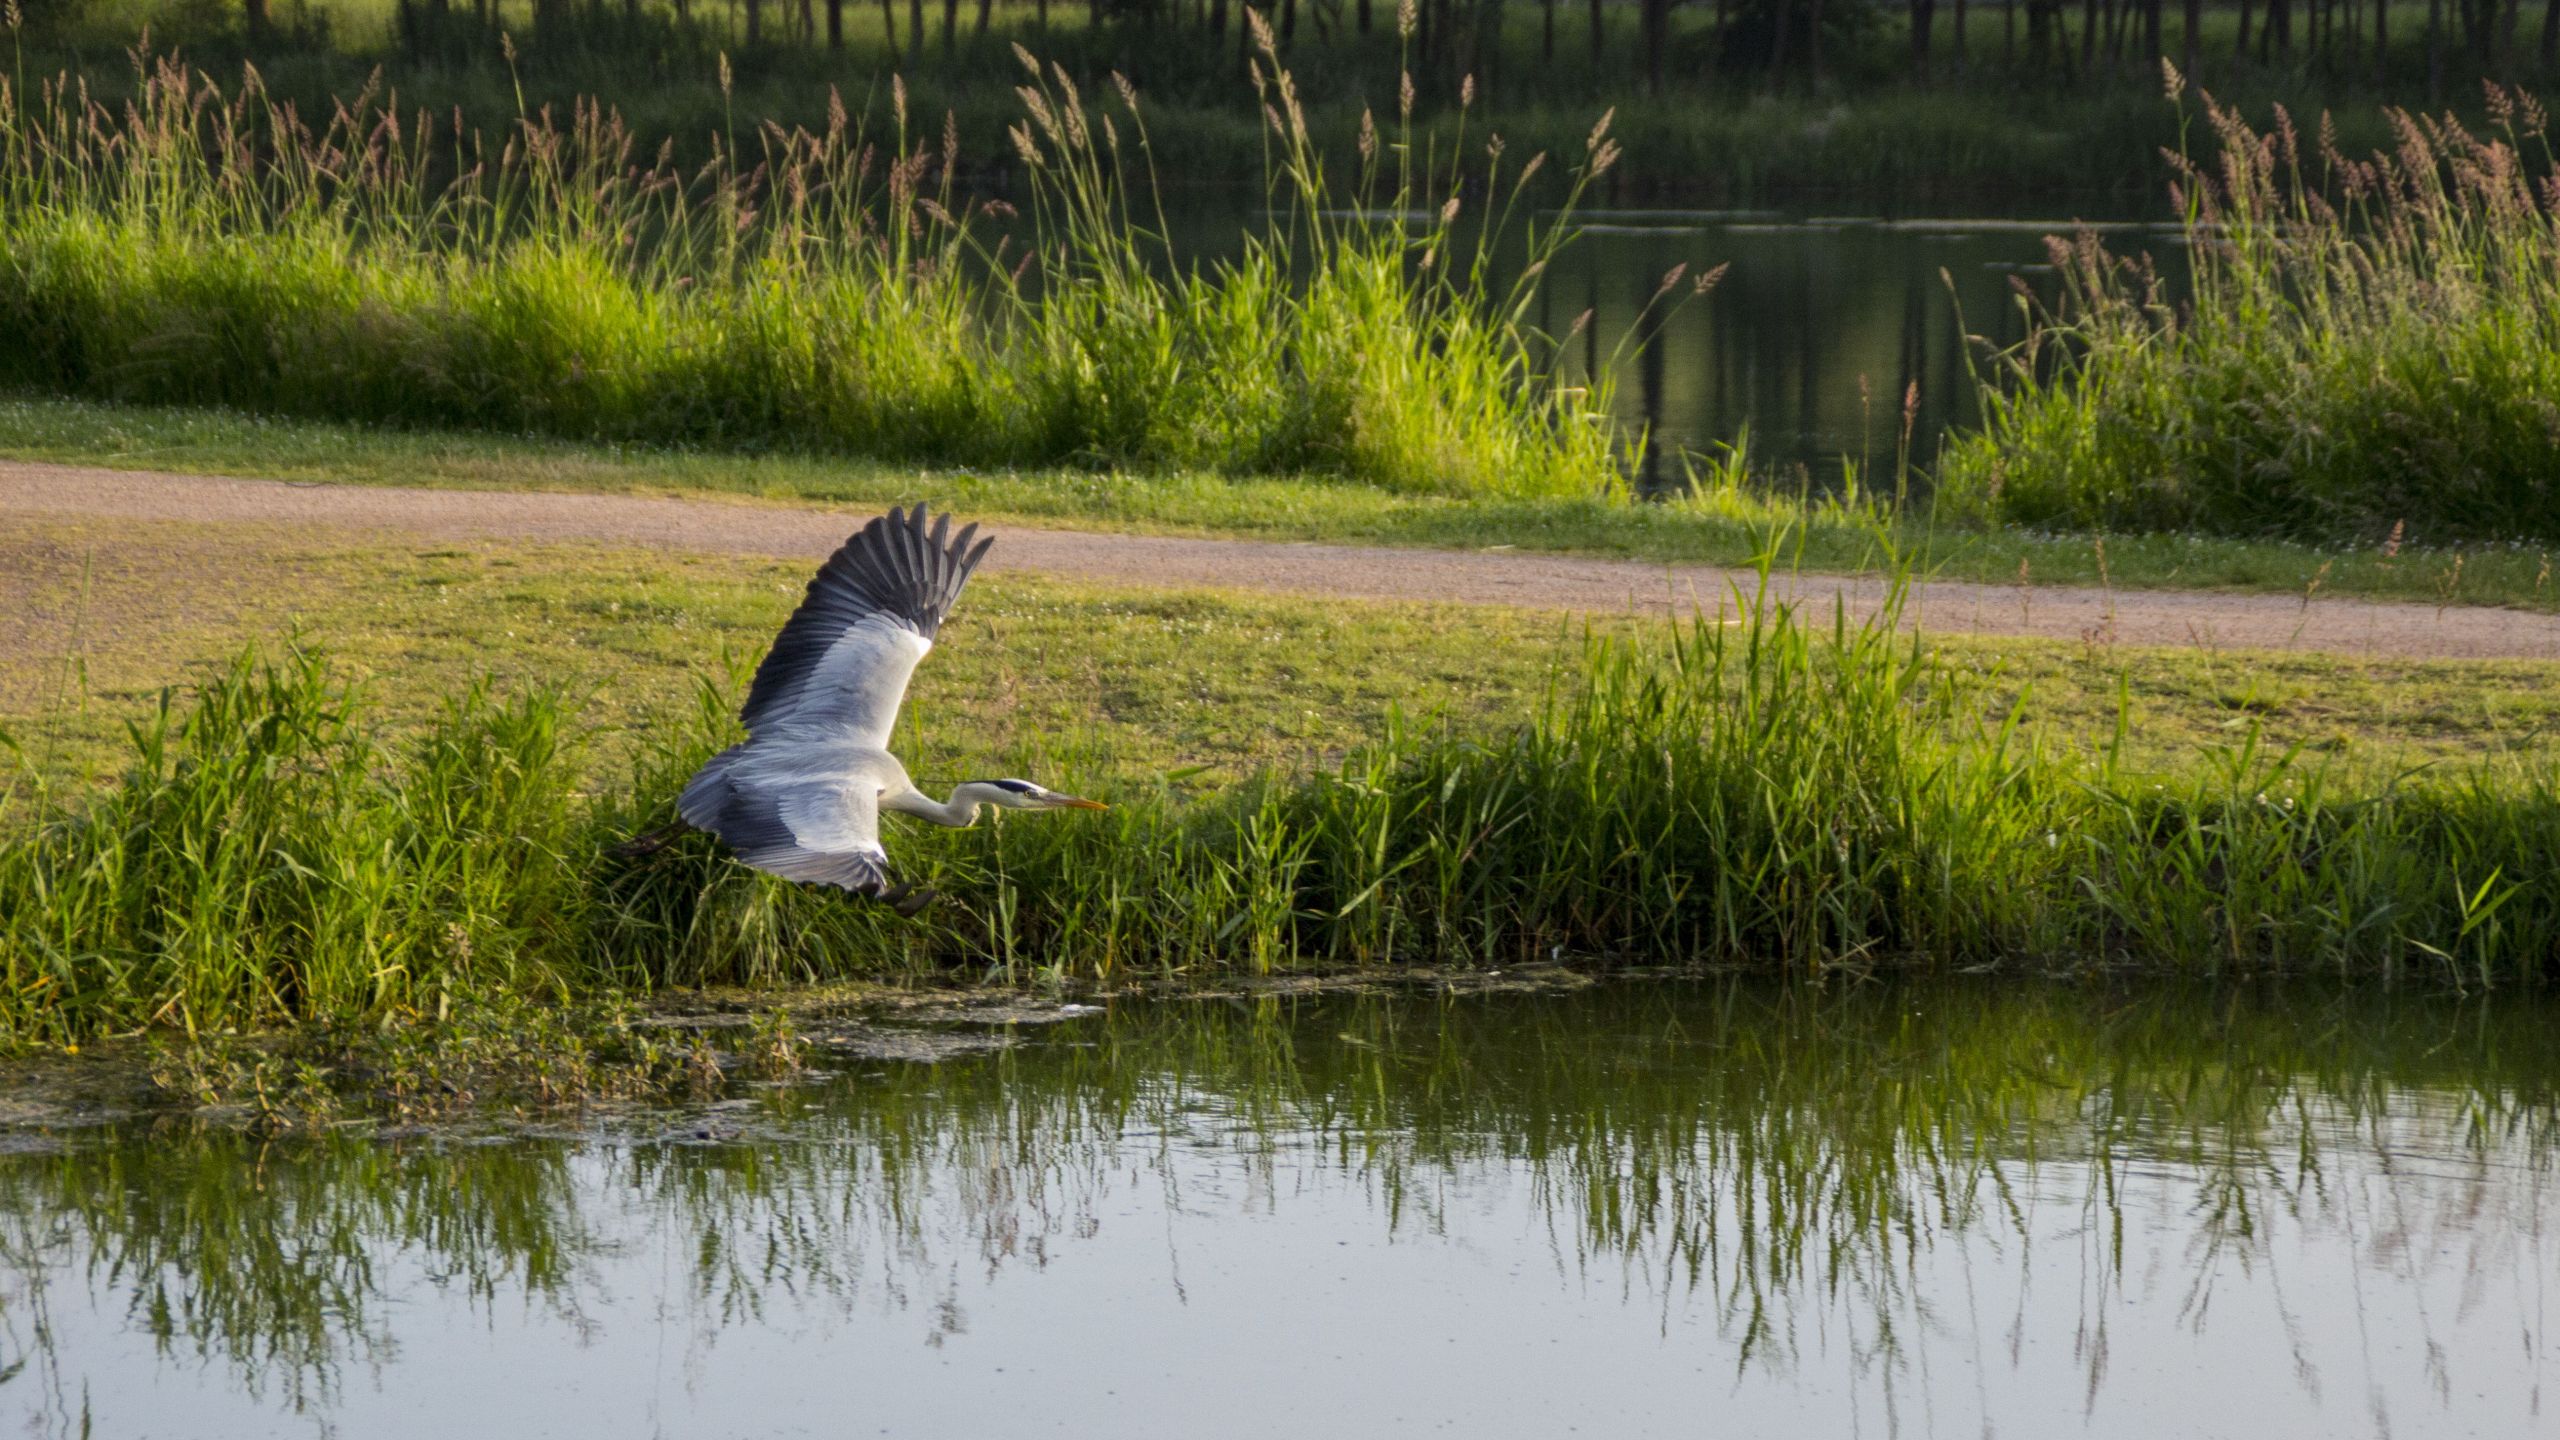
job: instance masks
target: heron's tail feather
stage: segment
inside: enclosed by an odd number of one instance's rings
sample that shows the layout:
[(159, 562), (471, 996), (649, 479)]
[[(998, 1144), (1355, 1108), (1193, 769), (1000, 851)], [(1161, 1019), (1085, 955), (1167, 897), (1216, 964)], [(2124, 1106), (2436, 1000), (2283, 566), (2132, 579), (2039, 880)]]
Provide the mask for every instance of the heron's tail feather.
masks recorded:
[(712, 758), (692, 777), (678, 799), (678, 812), (684, 823), (693, 827), (719, 833), (718, 819), (729, 798), (727, 783), (729, 769), (746, 747), (742, 744), (728, 748)]

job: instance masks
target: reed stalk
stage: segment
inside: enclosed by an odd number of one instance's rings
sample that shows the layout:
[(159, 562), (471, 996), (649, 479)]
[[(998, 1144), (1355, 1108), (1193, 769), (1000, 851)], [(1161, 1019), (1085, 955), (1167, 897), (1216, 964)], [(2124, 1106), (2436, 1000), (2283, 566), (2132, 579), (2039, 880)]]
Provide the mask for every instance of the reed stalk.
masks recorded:
[[(714, 134), (700, 166), (637, 154), (631, 129), (598, 103), (530, 112), (488, 135), (369, 89), (314, 122), (271, 96), (254, 66), (233, 87), (138, 51), (131, 102), (111, 109), (73, 79), (0, 84), (0, 384), (117, 401), (185, 404), (415, 428), (455, 427), (684, 448), (817, 451), (938, 465), (1328, 475), (1405, 492), (1513, 498), (1620, 494), (1622, 457), (1604, 391), (1552, 384), (1520, 293), (1495, 293), (1481, 258), (1498, 237), (1466, 207), (1516, 197), (1526, 169), (1441, 152), (1407, 125), (1374, 140), (1357, 186), (1329, 180), (1266, 31), (1256, 78), (1271, 129), (1270, 219), (1231, 262), (1204, 266), (1174, 251), (1154, 202), (1153, 149), (1134, 87), (1092, 98), (1026, 53), (1014, 145), (1029, 177), (1026, 206), (965, 197), (956, 130), (918, 133), (899, 90), (889, 133), (874, 140), (831, 98), (824, 127)], [(1571, 235), (1570, 223), (1519, 219), (1534, 271)], [(1573, 193), (1616, 157), (1598, 133), (1578, 161)]]

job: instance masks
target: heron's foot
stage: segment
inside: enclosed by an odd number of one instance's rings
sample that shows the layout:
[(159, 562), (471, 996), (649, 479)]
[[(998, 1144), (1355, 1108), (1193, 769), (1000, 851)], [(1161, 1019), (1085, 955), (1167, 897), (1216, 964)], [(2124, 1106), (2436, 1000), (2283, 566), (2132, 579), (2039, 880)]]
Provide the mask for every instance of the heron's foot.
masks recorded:
[(871, 898), (889, 906), (902, 918), (912, 918), (931, 905), (938, 895), (933, 889), (901, 882), (874, 893)]
[(620, 858), (634, 858), (658, 852), (666, 848), (690, 827), (680, 820), (639, 835), (611, 847), (611, 853)]

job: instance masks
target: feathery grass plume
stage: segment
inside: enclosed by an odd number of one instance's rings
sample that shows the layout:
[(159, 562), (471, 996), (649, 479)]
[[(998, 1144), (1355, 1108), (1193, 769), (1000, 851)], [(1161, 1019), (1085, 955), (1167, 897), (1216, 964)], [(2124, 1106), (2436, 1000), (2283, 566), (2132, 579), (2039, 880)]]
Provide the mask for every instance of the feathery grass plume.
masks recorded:
[[(911, 133), (907, 87), (892, 79), (893, 130), (878, 152), (837, 105), (820, 134), (769, 124), (717, 132), (699, 168), (637, 163), (629, 129), (601, 104), (522, 114), (501, 139), (464, 133), (368, 90), (315, 127), (247, 78), (229, 90), (168, 60), (140, 57), (131, 108), (110, 111), (62, 80), (0, 102), (0, 382), (113, 400), (210, 405), (308, 417), (661, 444), (803, 448), (930, 463), (1320, 474), (1406, 491), (1512, 497), (1616, 494), (1622, 467), (1605, 393), (1553, 385), (1521, 309), (1475, 276), (1415, 275), (1409, 259), (1435, 244), (1403, 225), (1321, 219), (1365, 207), (1432, 209), (1457, 176), (1368, 176), (1349, 204), (1325, 175), (1288, 72), (1266, 55), (1275, 222), (1237, 261), (1207, 268), (1174, 253), (1156, 193), (1153, 147), (1132, 85), (1115, 76), (1116, 116), (1088, 105), (1064, 71), (1023, 52), (1022, 118), (1008, 133), (1033, 182), (1025, 214), (962, 197), (957, 132), (947, 117), (936, 144)], [(1561, 244), (1571, 224), (1538, 219), (1532, 248)]]
[(2341, 153), (2327, 116), (2308, 147), (2281, 108), (2267, 133), (2199, 91), (2200, 114), (2217, 150), (2210, 164), (2182, 154), (2174, 162), (2194, 299), (2172, 305), (2152, 264), (2113, 255), (2091, 234), (2048, 243), (2062, 293), (2049, 309), (2023, 294), (2029, 333), (1990, 366), (1981, 431), (1954, 439), (1940, 459), (1940, 496), (1958, 508), (2022, 524), (2142, 531), (2197, 530), (2369, 543), (2405, 519), (2412, 540), (2428, 544), (2560, 538), (2560, 228), (2540, 109), (2492, 85), (2485, 134), (2447, 118), (2389, 111), (2397, 145), (2360, 159)]

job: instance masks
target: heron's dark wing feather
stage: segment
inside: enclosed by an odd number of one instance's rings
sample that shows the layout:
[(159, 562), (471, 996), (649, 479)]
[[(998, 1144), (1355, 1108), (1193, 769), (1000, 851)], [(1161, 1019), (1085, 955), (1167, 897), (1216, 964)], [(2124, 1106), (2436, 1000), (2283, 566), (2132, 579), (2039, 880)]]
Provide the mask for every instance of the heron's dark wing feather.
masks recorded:
[(947, 514), (929, 525), (923, 505), (871, 520), (825, 561), (756, 673), (741, 716), (751, 730), (773, 723), (809, 721), (844, 725), (876, 745), (885, 744), (909, 677), (992, 542), (971, 525), (952, 535)]

